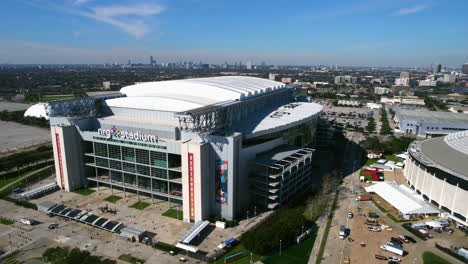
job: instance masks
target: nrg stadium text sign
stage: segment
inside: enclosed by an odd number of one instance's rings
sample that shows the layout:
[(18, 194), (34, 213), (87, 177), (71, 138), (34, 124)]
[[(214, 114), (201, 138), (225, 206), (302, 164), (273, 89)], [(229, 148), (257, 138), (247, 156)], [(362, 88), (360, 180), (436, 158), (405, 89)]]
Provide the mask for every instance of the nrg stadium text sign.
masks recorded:
[(158, 143), (159, 139), (157, 136), (153, 135), (149, 135), (144, 133), (140, 131), (135, 132), (131, 132), (124, 130), (122, 131), (118, 130), (114, 125), (111, 129), (107, 129), (99, 128), (98, 130), (98, 134), (107, 138), (114, 138), (125, 139), (134, 140), (153, 143)]

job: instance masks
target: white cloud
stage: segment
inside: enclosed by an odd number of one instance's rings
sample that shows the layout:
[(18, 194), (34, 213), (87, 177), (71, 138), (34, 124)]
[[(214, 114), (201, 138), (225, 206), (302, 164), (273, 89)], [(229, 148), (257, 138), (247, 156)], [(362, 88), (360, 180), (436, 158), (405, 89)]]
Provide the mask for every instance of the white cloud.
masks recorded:
[(88, 18), (114, 26), (136, 38), (140, 38), (146, 35), (150, 32), (150, 28), (148, 24), (148, 17), (160, 14), (166, 9), (161, 5), (152, 3), (147, 0), (144, 0), (138, 4), (135, 4), (131, 2), (127, 5), (113, 5), (93, 6), (92, 4), (93, 0), (66, 0), (61, 4), (57, 4), (50, 0), (25, 0), (30, 4), (42, 8), (52, 9), (58, 12), (63, 12)]
[(412, 14), (420, 12), (428, 8), (428, 6), (420, 5), (409, 8), (402, 8), (396, 11), (393, 15), (399, 16)]
[(124, 15), (147, 16), (158, 14), (164, 11), (164, 7), (157, 5), (142, 5), (138, 6), (113, 6), (97, 7), (91, 8), (97, 16), (112, 17)]
[(84, 4), (93, 0), (74, 0), (73, 3), (75, 5), (79, 5)]
[(97, 21), (109, 24), (115, 26), (119, 28), (125, 32), (137, 38), (140, 38), (146, 35), (149, 31), (149, 27), (148, 27), (143, 20), (124, 21), (117, 18), (110, 17), (97, 15), (93, 13), (87, 12), (79, 12), (80, 15), (86, 17), (91, 18)]
[(150, 32), (150, 29), (143, 19), (145, 17), (159, 14), (164, 11), (164, 7), (158, 5), (142, 4), (144, 5), (122, 6), (124, 5), (102, 6), (89, 8), (93, 11), (78, 11), (77, 13), (82, 16), (94, 19), (95, 20), (115, 26), (127, 33), (137, 38), (141, 38)]

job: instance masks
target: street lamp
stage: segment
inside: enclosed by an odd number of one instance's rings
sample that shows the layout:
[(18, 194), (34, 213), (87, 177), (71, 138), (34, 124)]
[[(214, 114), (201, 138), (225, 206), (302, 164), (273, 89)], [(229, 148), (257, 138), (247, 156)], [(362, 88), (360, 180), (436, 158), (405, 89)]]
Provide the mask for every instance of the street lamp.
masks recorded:
[(280, 240), (280, 249), (279, 254), (281, 257), (282, 253), (281, 250), (282, 240)]

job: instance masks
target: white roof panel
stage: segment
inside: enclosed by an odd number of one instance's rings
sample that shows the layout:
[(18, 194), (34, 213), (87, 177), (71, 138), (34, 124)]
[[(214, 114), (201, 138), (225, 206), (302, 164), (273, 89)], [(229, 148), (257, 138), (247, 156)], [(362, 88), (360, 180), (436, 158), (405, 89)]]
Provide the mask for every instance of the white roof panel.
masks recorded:
[(47, 116), (46, 108), (47, 104), (45, 103), (38, 103), (33, 105), (26, 110), (24, 114), (25, 117), (29, 117), (44, 118), (48, 120), (49, 118), (48, 114)]
[(150, 110), (166, 111), (175, 112), (185, 111), (203, 106), (203, 104), (198, 104), (196, 103), (183, 101), (175, 99), (148, 97), (121, 97), (118, 98), (106, 100), (107, 105), (111, 107), (118, 107), (139, 109)]
[(404, 214), (426, 214), (439, 213), (440, 211), (434, 208), (428, 204), (416, 193), (410, 189), (403, 185), (399, 187), (396, 183), (390, 182), (381, 182), (364, 188), (368, 192), (374, 192), (380, 196), (394, 207)]

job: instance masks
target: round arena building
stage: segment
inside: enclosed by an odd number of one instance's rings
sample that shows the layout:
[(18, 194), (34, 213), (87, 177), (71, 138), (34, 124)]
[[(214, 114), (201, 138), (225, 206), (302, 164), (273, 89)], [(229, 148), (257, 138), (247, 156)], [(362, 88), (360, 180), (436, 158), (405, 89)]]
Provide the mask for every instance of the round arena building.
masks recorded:
[(413, 142), (409, 147), (404, 174), (409, 185), (427, 201), (438, 207), (440, 209), (450, 214), (450, 218), (464, 225), (468, 225), (468, 207), (466, 203), (468, 199), (468, 130), (450, 134), (446, 136), (420, 141)]

